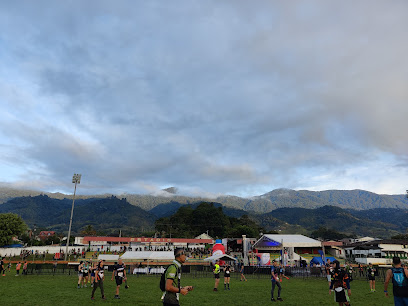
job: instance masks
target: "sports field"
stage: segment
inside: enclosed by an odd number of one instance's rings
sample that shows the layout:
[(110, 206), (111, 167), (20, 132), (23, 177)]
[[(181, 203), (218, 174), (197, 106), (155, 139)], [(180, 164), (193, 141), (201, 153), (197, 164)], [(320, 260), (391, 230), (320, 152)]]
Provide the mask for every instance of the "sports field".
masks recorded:
[[(121, 300), (113, 300), (115, 287), (114, 281), (109, 280), (111, 276), (108, 272), (105, 281), (105, 289), (106, 301), (101, 300), (99, 288), (95, 294), (96, 300), (92, 302), (90, 298), (92, 289), (88, 284), (88, 288), (76, 289), (77, 276), (71, 275), (31, 275), (14, 277), (14, 273), (9, 273), (4, 277), (0, 277), (0, 305), (87, 305), (91, 304), (100, 305), (161, 305), (161, 292), (159, 288), (160, 276), (142, 276), (130, 275), (128, 281), (129, 289), (121, 288)], [(270, 299), (271, 284), (269, 278), (249, 278), (247, 282), (240, 282), (237, 276), (231, 277), (231, 291), (224, 291), (221, 277), (219, 292), (213, 292), (214, 279), (210, 278), (195, 278), (186, 274), (182, 278), (182, 285), (192, 285), (196, 288), (186, 296), (181, 296), (181, 305), (206, 305), (211, 306), (218, 305), (222, 306), (233, 305), (262, 305), (275, 304), (296, 305), (338, 305), (334, 301), (334, 297), (328, 295), (328, 282), (322, 278), (293, 278), (283, 281), (282, 297), (285, 301), (272, 303)], [(351, 305), (378, 306), (393, 305), (393, 298), (384, 298), (383, 283), (377, 282), (377, 292), (371, 293), (367, 282), (356, 280), (351, 283), (352, 288)], [(388, 290), (392, 293), (392, 284)]]

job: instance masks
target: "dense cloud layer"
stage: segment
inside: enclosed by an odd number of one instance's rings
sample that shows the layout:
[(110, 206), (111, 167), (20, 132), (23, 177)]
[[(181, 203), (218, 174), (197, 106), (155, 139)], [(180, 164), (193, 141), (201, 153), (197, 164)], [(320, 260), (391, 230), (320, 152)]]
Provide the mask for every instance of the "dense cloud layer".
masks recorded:
[(380, 193), (404, 193), (408, 176), (408, 86), (408, 43), (406, 36), (408, 25), (406, 1), (289, 1), (210, 1), (73, 1), (67, 2), (37, 1), (0, 3), (0, 101), (2, 108), (0, 127), (0, 181), (50, 191), (71, 191), (70, 177), (75, 172), (83, 173), (82, 192), (152, 192), (168, 186), (177, 186), (182, 193), (198, 193), (256, 195), (278, 187), (314, 189), (365, 189)]

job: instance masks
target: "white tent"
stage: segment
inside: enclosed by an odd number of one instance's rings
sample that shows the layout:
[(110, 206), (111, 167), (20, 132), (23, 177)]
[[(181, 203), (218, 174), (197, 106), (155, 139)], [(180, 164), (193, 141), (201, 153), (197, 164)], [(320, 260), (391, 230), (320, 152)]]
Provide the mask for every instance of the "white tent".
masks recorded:
[(119, 255), (102, 254), (99, 254), (98, 259), (98, 260), (113, 261), (118, 261), (119, 257)]
[(212, 261), (221, 260), (228, 261), (232, 260), (237, 261), (237, 259), (229, 255), (225, 254), (216, 254), (218, 255), (213, 255), (210, 257), (204, 259), (204, 261)]
[(173, 251), (126, 251), (121, 257), (121, 259), (130, 260), (165, 260), (170, 261), (174, 260), (174, 255)]

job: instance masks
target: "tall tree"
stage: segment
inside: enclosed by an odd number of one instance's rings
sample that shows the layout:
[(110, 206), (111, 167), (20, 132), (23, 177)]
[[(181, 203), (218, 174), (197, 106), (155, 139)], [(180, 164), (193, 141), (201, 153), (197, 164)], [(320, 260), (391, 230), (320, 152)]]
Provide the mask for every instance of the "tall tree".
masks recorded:
[(23, 233), (27, 228), (27, 226), (20, 216), (16, 214), (10, 213), (6, 213), (4, 214), (0, 214), (0, 246), (6, 245), (11, 243), (13, 237), (17, 237)]

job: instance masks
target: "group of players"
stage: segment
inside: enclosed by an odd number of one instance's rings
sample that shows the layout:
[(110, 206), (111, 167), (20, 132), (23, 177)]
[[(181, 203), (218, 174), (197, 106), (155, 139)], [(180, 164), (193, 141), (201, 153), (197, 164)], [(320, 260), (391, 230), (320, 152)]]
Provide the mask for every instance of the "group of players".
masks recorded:
[[(335, 293), (335, 300), (340, 306), (344, 305), (349, 306), (350, 302), (351, 289), (350, 284), (352, 280), (352, 273), (350, 273), (350, 269), (346, 267), (346, 269), (341, 268), (340, 264), (337, 260), (331, 263), (329, 259), (326, 265), (327, 276), (329, 283), (329, 294), (332, 294), (333, 290)], [(408, 306), (408, 267), (403, 266), (399, 257), (393, 257), (393, 267), (387, 271), (384, 286), (384, 292), (386, 297), (388, 297), (388, 285), (391, 280), (393, 284), (394, 305), (398, 306)], [(371, 294), (375, 292), (375, 279), (377, 275), (377, 270), (370, 262), (367, 272), (367, 277), (369, 281)]]
[[(22, 273), (23, 275), (27, 275), (28, 264), (27, 261), (24, 261), (23, 263), (19, 261), (16, 265), (16, 275), (14, 275), (19, 277), (21, 268), (22, 268)], [(6, 266), (2, 257), (0, 257), (0, 275), (5, 276), (6, 276), (6, 269), (8, 269), (8, 272), (11, 272), (11, 261), (8, 262), (7, 267)]]
[[(96, 263), (88, 261), (81, 261), (78, 267), (78, 282), (77, 289), (87, 287), (87, 283), (90, 281), (92, 289), (91, 299), (94, 300), (95, 299), (94, 295), (97, 288), (99, 287), (101, 292), (101, 299), (106, 300), (104, 291), (105, 269), (105, 260), (100, 260)], [(125, 283), (125, 288), (128, 289), (125, 264), (123, 262), (120, 258), (113, 267), (113, 271), (112, 275), (111, 280), (115, 279), (116, 285), (115, 299), (120, 299), (119, 291), (121, 286), (124, 281)]]

